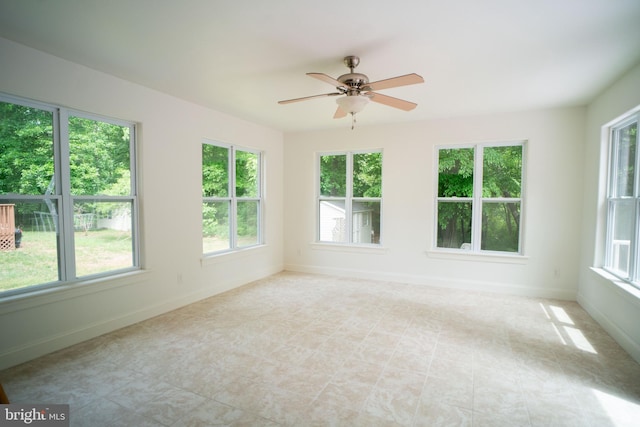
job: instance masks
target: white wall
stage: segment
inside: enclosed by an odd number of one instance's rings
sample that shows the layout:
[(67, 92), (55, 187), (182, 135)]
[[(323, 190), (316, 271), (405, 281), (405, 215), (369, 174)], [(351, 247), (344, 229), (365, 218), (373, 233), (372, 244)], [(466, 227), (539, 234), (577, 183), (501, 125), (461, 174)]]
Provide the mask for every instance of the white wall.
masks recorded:
[(579, 275), (579, 289), (578, 302), (640, 363), (640, 291), (634, 296), (590, 267), (602, 267), (603, 257), (605, 194), (607, 159), (607, 149), (606, 138), (601, 138), (602, 127), (640, 104), (640, 63), (599, 96), (590, 104), (587, 113), (584, 180), (584, 202), (583, 207), (584, 217), (582, 231), (582, 248)]
[[(581, 223), (585, 108), (564, 109), (435, 120), (350, 130), (346, 118), (344, 129), (290, 134), (285, 134), (285, 267), (291, 270), (339, 274), (357, 277), (368, 277), (420, 284), (502, 292), (523, 295), (575, 299), (577, 292)], [(524, 258), (518, 260), (465, 255), (444, 256), (432, 252), (434, 229), (434, 198), (437, 177), (434, 157), (437, 145), (518, 140), (527, 140), (526, 159), (526, 196), (524, 208)], [(314, 244), (315, 222), (316, 152), (323, 151), (383, 148), (383, 175), (382, 250), (355, 250)]]
[[(0, 369), (220, 292), (279, 271), (283, 268), (283, 214), (283, 137), (281, 132), (231, 117), (57, 58), (0, 38), (0, 92), (56, 104), (139, 123), (139, 160), (143, 273), (52, 292), (29, 298), (15, 298), (0, 303)], [(264, 150), (266, 159), (266, 246), (244, 252), (201, 261), (201, 143), (203, 138)]]

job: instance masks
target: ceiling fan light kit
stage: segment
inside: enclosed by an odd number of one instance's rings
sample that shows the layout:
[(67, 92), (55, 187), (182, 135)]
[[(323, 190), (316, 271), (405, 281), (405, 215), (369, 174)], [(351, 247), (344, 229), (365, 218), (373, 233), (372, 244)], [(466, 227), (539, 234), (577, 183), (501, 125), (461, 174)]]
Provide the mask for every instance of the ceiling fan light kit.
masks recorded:
[(338, 106), (333, 118), (341, 118), (351, 113), (352, 119), (352, 130), (354, 127), (355, 115), (363, 110), (370, 100), (385, 105), (407, 111), (414, 109), (418, 104), (373, 92), (373, 90), (378, 90), (414, 84), (423, 83), (423, 78), (415, 73), (378, 81), (371, 83), (366, 75), (359, 73), (354, 73), (354, 69), (358, 66), (360, 59), (356, 56), (346, 56), (343, 63), (350, 69), (350, 73), (344, 74), (335, 79), (323, 73), (307, 73), (307, 75), (332, 85), (339, 91), (337, 92), (279, 101), (279, 104), (285, 104), (323, 97), (346, 95), (336, 99)]
[(359, 95), (355, 96), (349, 96), (338, 98), (336, 102), (341, 109), (345, 112), (351, 114), (355, 114), (361, 112), (369, 102), (369, 99), (364, 96)]

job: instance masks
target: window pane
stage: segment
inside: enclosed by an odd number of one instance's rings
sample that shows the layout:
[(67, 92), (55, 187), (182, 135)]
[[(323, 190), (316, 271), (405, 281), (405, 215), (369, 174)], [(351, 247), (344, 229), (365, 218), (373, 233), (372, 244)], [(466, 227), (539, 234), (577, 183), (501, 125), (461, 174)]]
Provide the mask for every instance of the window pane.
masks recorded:
[(522, 146), (505, 146), (503, 147), (487, 147), (484, 149), (483, 164), (483, 188), (482, 193), (485, 198), (491, 197), (514, 198), (519, 198), (521, 194), (522, 154)]
[(612, 177), (614, 181), (614, 197), (634, 196), (634, 185), (635, 165), (637, 141), (637, 122), (616, 131), (615, 152), (616, 163), (614, 167), (614, 176)]
[(382, 153), (378, 152), (366, 153), (354, 154), (353, 159), (353, 197), (359, 197), (378, 198), (382, 196), (381, 190), (382, 186)]
[(259, 223), (258, 225), (259, 215), (259, 203), (256, 201), (239, 201), (237, 204), (237, 246), (242, 247), (254, 245), (259, 243), (258, 235)]
[(229, 149), (208, 144), (202, 144), (202, 175), (203, 197), (229, 197), (228, 183), (229, 169)]
[(327, 155), (320, 157), (320, 195), (327, 197), (346, 197), (346, 155)]
[(346, 242), (346, 228), (345, 219), (346, 221), (345, 205), (345, 201), (320, 201), (319, 209), (320, 207), (320, 241), (333, 242)]
[(96, 201), (92, 202), (74, 202), (74, 235), (76, 266), (76, 274), (79, 277), (132, 267), (134, 265), (133, 254), (132, 219), (132, 202), (113, 202)]
[(259, 158), (258, 154), (238, 150), (235, 151), (236, 159), (235, 184), (236, 182), (236, 197), (254, 198), (259, 196), (258, 181), (258, 163)]
[(482, 228), (481, 249), (485, 250), (509, 252), (518, 252), (519, 233), (520, 223), (520, 203), (490, 203), (484, 202), (482, 209)]
[(472, 202), (458, 202), (438, 201), (438, 221), (437, 246), (444, 248), (456, 248), (471, 249), (471, 234), (472, 206)]
[(352, 213), (352, 243), (372, 243), (376, 244), (380, 243), (380, 202), (353, 202)]
[(612, 201), (610, 222), (612, 234), (609, 243), (609, 263), (608, 267), (624, 278), (628, 277), (630, 264), (631, 246), (632, 234), (634, 226), (635, 216), (635, 202), (631, 200), (627, 201)]
[(230, 247), (229, 220), (230, 201), (218, 201), (216, 202), (207, 202), (203, 203), (203, 252), (206, 253), (229, 249)]
[(438, 166), (438, 197), (471, 197), (473, 193), (474, 148), (464, 148), (462, 149), (443, 149), (439, 150)]
[(54, 194), (53, 116), (51, 112), (9, 103), (0, 102), (0, 194), (12, 194), (35, 195)]
[(94, 120), (76, 117), (69, 117), (69, 136), (71, 193), (75, 195), (131, 195), (130, 170), (130, 136), (129, 127), (116, 125)]
[[(12, 216), (14, 224), (13, 230), (7, 229), (0, 224), (0, 245), (6, 250), (0, 250), (0, 292), (59, 280), (58, 267), (58, 220), (56, 200), (48, 200), (46, 204), (41, 202), (12, 201), (12, 208), (5, 204), (0, 209), (5, 212), (0, 218), (8, 219), (7, 214)], [(5, 239), (11, 235), (5, 232), (13, 233), (13, 247), (7, 247)]]

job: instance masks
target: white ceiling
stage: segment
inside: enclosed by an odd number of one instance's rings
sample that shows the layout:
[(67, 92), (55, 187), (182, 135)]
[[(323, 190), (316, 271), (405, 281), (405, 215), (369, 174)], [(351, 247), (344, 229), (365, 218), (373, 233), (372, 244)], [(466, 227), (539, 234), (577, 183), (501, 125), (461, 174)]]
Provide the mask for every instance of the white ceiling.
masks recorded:
[(341, 62), (345, 55), (357, 55), (362, 59), (356, 71), (365, 74), (373, 81), (415, 72), (424, 77), (425, 84), (383, 90), (379, 92), (418, 103), (418, 107), (409, 113), (371, 102), (359, 116), (357, 126), (455, 116), (567, 106), (583, 105), (640, 60), (640, 0), (325, 0), (321, 1), (283, 0), (0, 0), (0, 36), (87, 66), (229, 114), (285, 131), (351, 126), (348, 118), (333, 120), (336, 98), (330, 97), (279, 106), (277, 100), (334, 92), (334, 87), (306, 76), (305, 72), (321, 72), (336, 77), (349, 71)]

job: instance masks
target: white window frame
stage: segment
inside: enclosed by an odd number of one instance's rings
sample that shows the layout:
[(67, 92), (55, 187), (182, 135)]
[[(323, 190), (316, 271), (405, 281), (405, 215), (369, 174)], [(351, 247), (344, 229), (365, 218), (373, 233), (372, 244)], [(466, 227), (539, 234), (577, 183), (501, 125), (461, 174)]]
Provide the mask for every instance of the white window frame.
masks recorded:
[[(347, 246), (370, 247), (381, 247), (383, 243), (383, 197), (376, 198), (366, 197), (353, 197), (353, 156), (359, 154), (380, 153), (382, 165), (381, 170), (384, 171), (384, 154), (382, 149), (365, 149), (367, 150), (347, 151), (341, 151), (319, 152), (316, 156), (316, 235), (315, 237), (316, 243)], [(378, 202), (380, 205), (380, 234), (378, 243), (353, 243), (353, 216), (352, 211), (354, 202)], [(346, 193), (344, 197), (330, 197), (321, 195), (321, 158), (325, 156), (332, 156), (335, 155), (346, 155)], [(323, 201), (344, 201), (345, 205), (345, 230), (347, 242), (338, 242), (325, 240), (321, 240), (321, 221), (320, 206)]]
[[(470, 254), (493, 254), (505, 256), (524, 256), (524, 250), (523, 238), (524, 234), (526, 149), (527, 145), (526, 140), (518, 141), (490, 142), (472, 144), (440, 145), (435, 147), (435, 181), (434, 185), (435, 203), (433, 237), (433, 251)], [(522, 146), (521, 191), (519, 198), (486, 198), (482, 197), (483, 180), (484, 148), (502, 147), (506, 146)], [(481, 249), (482, 223), (482, 209), (484, 203), (520, 203), (520, 224), (518, 238), (518, 252), (497, 251)], [(451, 149), (474, 149), (473, 197), (438, 197), (439, 171), (439, 156), (440, 150)], [(438, 247), (438, 206), (440, 202), (470, 202), (472, 207), (471, 240), (470, 244), (460, 248)]]
[[(58, 209), (58, 281), (36, 284), (0, 292), (0, 299), (14, 295), (27, 294), (43, 289), (52, 288), (93, 279), (110, 277), (128, 272), (140, 270), (140, 246), (137, 174), (136, 168), (137, 160), (136, 124), (133, 122), (121, 120), (13, 96), (0, 94), (0, 101), (50, 112), (52, 113), (53, 150), (55, 194), (45, 195), (0, 194), (0, 204), (3, 200), (29, 202), (40, 202), (44, 203), (48, 200), (55, 201)], [(71, 116), (102, 122), (129, 128), (130, 132), (129, 150), (130, 164), (131, 194), (127, 196), (75, 195), (71, 194), (70, 171), (70, 154), (68, 121)], [(92, 201), (124, 201), (131, 202), (132, 238), (132, 266), (79, 277), (76, 277), (73, 201)]]
[[(264, 228), (263, 224), (264, 212), (264, 184), (263, 169), (264, 155), (262, 151), (213, 140), (206, 139), (201, 143), (228, 149), (228, 163), (229, 167), (227, 180), (228, 186), (227, 197), (202, 197), (202, 204), (209, 202), (225, 202), (229, 203), (229, 248), (206, 252), (203, 251), (203, 256), (213, 256), (225, 253), (240, 251), (249, 248), (264, 245)], [(257, 175), (258, 182), (257, 189), (258, 193), (257, 197), (236, 197), (236, 151), (248, 152), (258, 156)], [(238, 246), (237, 226), (237, 209), (238, 201), (243, 202), (258, 202), (257, 237), (257, 241), (254, 245)]]
[[(635, 123), (640, 127), (640, 106), (632, 112), (623, 116), (611, 124), (608, 128), (608, 148), (609, 158), (607, 170), (606, 219), (606, 230), (603, 269), (619, 279), (640, 289), (640, 154), (640, 139), (636, 132), (636, 150), (634, 164), (634, 187), (632, 196), (621, 196), (616, 193), (616, 181), (614, 176), (617, 171), (618, 153), (617, 147), (619, 131), (624, 128)], [(616, 204), (622, 202), (630, 202), (633, 206), (634, 212), (632, 216), (635, 220), (632, 225), (631, 239), (628, 243), (628, 261), (629, 271), (626, 276), (619, 270), (612, 267), (618, 263), (616, 257), (620, 256), (619, 245), (617, 252), (614, 243), (614, 208)]]

